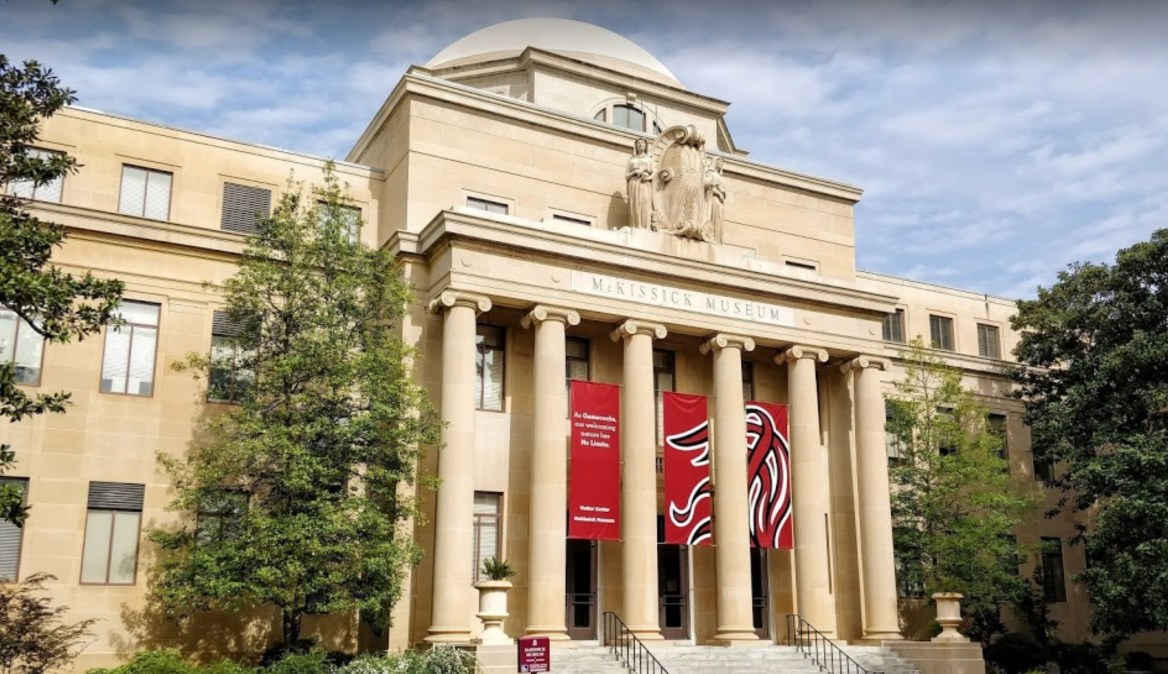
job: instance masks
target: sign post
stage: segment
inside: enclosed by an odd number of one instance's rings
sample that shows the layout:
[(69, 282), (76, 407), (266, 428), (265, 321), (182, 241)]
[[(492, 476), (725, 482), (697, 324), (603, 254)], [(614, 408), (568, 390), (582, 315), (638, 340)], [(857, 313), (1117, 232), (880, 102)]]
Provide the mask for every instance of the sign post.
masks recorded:
[(525, 673), (550, 672), (550, 642), (547, 636), (527, 636), (517, 639), (518, 659), (518, 672)]

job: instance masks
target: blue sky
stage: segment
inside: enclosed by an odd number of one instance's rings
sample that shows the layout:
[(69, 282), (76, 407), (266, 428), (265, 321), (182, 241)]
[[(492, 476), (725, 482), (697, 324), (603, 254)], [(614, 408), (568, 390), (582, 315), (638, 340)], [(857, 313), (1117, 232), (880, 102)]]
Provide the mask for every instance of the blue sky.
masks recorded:
[(165, 124), (328, 156), (343, 157), (407, 66), (423, 62), (466, 33), (499, 21), (530, 16), (555, 16), (589, 21), (623, 34), (652, 52), (691, 90), (731, 101), (728, 122), (737, 142), (757, 161), (854, 184), (866, 190), (856, 213), (858, 265), (866, 269), (1011, 297), (1028, 297), (1074, 260), (1105, 260), (1168, 222), (1168, 39), (1168, 3), (1129, 1), (942, 2), (938, 0), (809, 0), (805, 2), (537, 0), (431, 0), (427, 2), (215, 0), (77, 0), (0, 0), (0, 51), (13, 60), (35, 58), (55, 69), (84, 106)]

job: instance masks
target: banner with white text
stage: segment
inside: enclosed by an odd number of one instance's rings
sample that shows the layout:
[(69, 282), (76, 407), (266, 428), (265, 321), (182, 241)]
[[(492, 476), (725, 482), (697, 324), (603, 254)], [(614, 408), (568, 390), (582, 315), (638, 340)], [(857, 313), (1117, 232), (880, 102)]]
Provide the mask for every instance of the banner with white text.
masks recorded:
[(570, 385), (570, 407), (571, 437), (569, 467), (569, 514), (568, 537), (575, 539), (602, 540), (620, 540), (619, 510), (620, 506), (620, 455), (619, 432), (620, 388), (615, 385), (573, 380)]
[(746, 406), (748, 461), (749, 535), (752, 547), (776, 549), (793, 549), (792, 501), (787, 406), (749, 401)]
[(693, 545), (713, 545), (710, 476), (710, 444), (707, 399), (703, 396), (663, 392), (664, 472), (664, 491), (666, 512), (664, 542), (668, 544)]

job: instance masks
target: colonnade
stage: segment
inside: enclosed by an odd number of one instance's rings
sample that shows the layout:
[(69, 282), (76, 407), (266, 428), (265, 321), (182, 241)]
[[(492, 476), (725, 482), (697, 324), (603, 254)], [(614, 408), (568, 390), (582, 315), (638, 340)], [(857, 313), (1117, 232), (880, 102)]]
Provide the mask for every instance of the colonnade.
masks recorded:
[[(443, 421), (435, 529), (432, 619), (427, 642), (469, 642), (471, 566), (467, 563), (472, 538), (474, 449), (475, 316), (492, 308), (488, 297), (448, 289), (431, 304), (430, 310), (443, 312), (441, 413)], [(621, 517), (622, 591), (621, 619), (642, 639), (660, 639), (657, 572), (657, 489), (653, 342), (668, 335), (664, 325), (628, 318), (610, 336), (623, 344), (620, 440), (622, 457)], [(701, 345), (701, 352), (712, 355), (714, 372), (713, 457), (717, 628), (714, 639), (728, 643), (756, 641), (751, 614), (751, 574), (748, 520), (746, 424), (742, 386), (742, 354), (756, 348), (753, 338), (720, 332)], [(828, 456), (820, 435), (817, 368), (829, 359), (825, 349), (793, 344), (775, 358), (787, 367), (792, 475), (797, 611), (810, 623), (829, 636), (836, 632), (836, 607), (831, 585), (828, 524), (831, 505)], [(885, 361), (862, 355), (843, 362), (841, 371), (852, 374), (865, 638), (899, 639), (880, 372)], [(565, 359), (565, 327), (580, 323), (580, 315), (572, 309), (538, 304), (523, 318), (522, 326), (534, 330), (533, 413), (530, 483), (530, 540), (566, 540), (567, 485)], [(532, 545), (529, 551), (527, 633), (565, 640), (565, 550), (563, 545)]]

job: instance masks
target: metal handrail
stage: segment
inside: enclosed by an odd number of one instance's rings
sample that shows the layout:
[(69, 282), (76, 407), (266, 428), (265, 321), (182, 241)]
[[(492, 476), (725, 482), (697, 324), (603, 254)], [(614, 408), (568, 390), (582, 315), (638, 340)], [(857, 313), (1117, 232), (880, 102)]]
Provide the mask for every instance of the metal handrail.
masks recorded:
[(666, 669), (614, 612), (608, 611), (603, 613), (604, 624), (602, 638), (602, 645), (609, 647), (615, 656), (619, 659), (630, 672), (637, 674), (669, 674)]
[(786, 615), (788, 645), (793, 646), (820, 667), (830, 674), (885, 674), (881, 671), (866, 669), (847, 654), (834, 642), (797, 614)]

